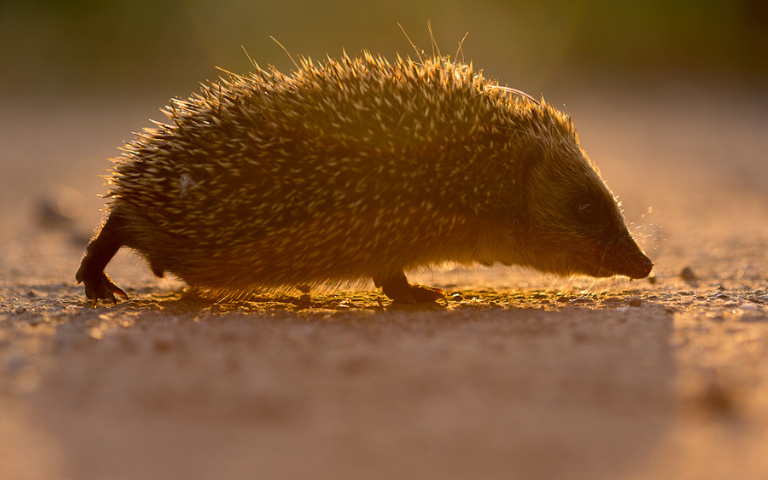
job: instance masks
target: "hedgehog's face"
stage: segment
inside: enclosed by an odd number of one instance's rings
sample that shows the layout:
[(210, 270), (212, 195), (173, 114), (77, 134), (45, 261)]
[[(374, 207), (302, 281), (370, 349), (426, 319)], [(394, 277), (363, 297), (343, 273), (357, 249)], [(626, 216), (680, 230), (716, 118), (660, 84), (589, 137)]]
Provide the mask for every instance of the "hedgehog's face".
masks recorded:
[(526, 240), (533, 254), (528, 263), (537, 269), (563, 275), (584, 274), (599, 277), (622, 275), (632, 278), (645, 278), (650, 272), (653, 264), (643, 253), (629, 233), (613, 195), (587, 160), (582, 150), (577, 146), (567, 149), (565, 156), (560, 148), (556, 155), (547, 152), (534, 162), (528, 177), (527, 219)]

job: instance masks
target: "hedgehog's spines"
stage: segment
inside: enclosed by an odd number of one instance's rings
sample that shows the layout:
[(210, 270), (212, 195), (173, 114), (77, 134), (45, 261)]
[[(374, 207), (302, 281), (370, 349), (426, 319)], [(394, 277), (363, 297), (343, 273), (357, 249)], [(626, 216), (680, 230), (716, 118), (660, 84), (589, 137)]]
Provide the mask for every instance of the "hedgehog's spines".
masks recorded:
[[(491, 219), (515, 205), (513, 183), (520, 182), (518, 172), (527, 167), (517, 154), (533, 141), (548, 144), (573, 129), (571, 120), (559, 117), (543, 100), (540, 106), (489, 87), (495, 83), (469, 65), (438, 56), (388, 60), (365, 51), (360, 56), (316, 61), (300, 56), (295, 72), (286, 76), (271, 65), (245, 76), (234, 75), (200, 87), (200, 92), (186, 100), (174, 98), (163, 111), (171, 125), (155, 122), (157, 128), (144, 131), (122, 149), (124, 156), (114, 160), (111, 196), (118, 204), (129, 206), (150, 225), (162, 227), (162, 241), (136, 249), (152, 250), (156, 244), (181, 245), (189, 252), (184, 262), (163, 267), (194, 284), (226, 293), (276, 285), (331, 282), (388, 274), (421, 264), (415, 256), (423, 243), (447, 259), (455, 254), (442, 239), (464, 233), (464, 215)], [(273, 272), (248, 285), (247, 279), (266, 271)], [(409, 246), (404, 252), (389, 249), (391, 243)], [(324, 254), (344, 251), (344, 271), (337, 256)], [(405, 231), (423, 232), (408, 239), (400, 235)], [(213, 278), (203, 282), (196, 272), (204, 272)], [(344, 231), (362, 234), (339, 237)]]

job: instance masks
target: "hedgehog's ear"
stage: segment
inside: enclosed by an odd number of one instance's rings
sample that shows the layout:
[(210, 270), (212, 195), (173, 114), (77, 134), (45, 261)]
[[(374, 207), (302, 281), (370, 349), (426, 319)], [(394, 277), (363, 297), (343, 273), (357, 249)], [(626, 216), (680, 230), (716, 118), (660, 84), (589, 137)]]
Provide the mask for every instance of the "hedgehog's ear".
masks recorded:
[(541, 163), (544, 155), (543, 151), (539, 146), (531, 145), (521, 151), (520, 155), (513, 161), (516, 163), (515, 168), (515, 182), (519, 185), (526, 185), (530, 182), (533, 171), (537, 165)]
[(542, 149), (532, 145), (520, 151), (516, 158), (512, 159), (514, 165), (512, 169), (514, 185), (512, 187), (518, 193), (512, 197), (516, 199), (515, 203), (512, 207), (520, 218), (526, 219), (530, 218), (530, 211), (529, 207), (531, 199), (525, 197), (531, 193), (531, 183), (536, 182), (535, 178), (537, 167), (541, 165), (544, 153)]

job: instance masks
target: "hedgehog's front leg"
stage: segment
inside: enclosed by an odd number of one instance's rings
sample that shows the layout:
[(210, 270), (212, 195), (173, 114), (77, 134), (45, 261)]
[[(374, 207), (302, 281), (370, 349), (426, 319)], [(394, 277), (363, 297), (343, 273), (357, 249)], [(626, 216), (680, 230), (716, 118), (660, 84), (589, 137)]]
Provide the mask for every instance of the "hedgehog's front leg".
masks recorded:
[(110, 280), (104, 271), (105, 267), (125, 242), (124, 219), (119, 213), (113, 211), (110, 215), (99, 233), (89, 244), (75, 277), (77, 283), (84, 282), (86, 298), (93, 300), (94, 306), (101, 299), (116, 303), (115, 294), (128, 299), (127, 294)]
[(414, 285), (409, 283), (403, 271), (394, 275), (385, 277), (374, 277), (373, 280), (376, 287), (381, 287), (385, 295), (397, 303), (409, 304), (426, 303), (433, 302), (439, 299), (444, 299), (444, 293), (440, 289), (419, 284)]

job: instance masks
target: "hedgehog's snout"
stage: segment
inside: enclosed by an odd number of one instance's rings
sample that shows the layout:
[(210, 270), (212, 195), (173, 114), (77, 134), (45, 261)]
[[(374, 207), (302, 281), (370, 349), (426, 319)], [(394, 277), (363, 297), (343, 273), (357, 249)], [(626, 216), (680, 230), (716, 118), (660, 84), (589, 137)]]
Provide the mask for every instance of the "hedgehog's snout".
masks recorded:
[(633, 239), (627, 235), (627, 238), (621, 240), (607, 247), (603, 257), (604, 258), (602, 267), (610, 271), (612, 275), (623, 275), (633, 279), (639, 279), (646, 278), (652, 271), (654, 264), (642, 251)]
[(654, 265), (652, 261), (644, 254), (640, 253), (637, 257), (629, 260), (631, 267), (626, 274), (629, 278), (638, 279), (646, 278), (651, 272)]

